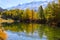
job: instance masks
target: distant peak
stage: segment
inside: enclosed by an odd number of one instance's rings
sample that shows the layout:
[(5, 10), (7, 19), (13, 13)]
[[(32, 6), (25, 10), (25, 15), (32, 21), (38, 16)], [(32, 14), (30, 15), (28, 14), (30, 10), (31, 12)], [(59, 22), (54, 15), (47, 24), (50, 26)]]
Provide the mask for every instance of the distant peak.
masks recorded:
[(46, 6), (48, 2), (49, 1), (34, 1), (27, 3), (19, 4), (16, 6), (9, 8), (10, 9), (23, 9), (23, 10), (27, 8), (37, 10), (40, 5), (44, 6), (42, 7), (46, 7)]
[(1, 6), (0, 9), (3, 9)]
[(20, 6), (21, 6), (21, 4), (17, 5)]

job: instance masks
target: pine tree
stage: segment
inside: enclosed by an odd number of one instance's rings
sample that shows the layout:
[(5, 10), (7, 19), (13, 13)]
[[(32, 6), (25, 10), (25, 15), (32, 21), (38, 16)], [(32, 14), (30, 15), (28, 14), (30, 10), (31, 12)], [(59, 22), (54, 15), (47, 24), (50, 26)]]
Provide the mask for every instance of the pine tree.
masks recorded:
[(38, 10), (38, 12), (40, 19), (44, 19), (45, 18), (43, 8), (41, 5)]

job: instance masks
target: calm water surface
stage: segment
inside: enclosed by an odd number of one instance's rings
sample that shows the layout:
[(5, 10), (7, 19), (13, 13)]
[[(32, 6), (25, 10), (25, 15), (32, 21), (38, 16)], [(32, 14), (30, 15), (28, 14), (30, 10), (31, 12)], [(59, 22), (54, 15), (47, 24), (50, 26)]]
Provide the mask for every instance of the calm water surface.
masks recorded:
[(3, 24), (2, 24), (4, 29), (6, 30), (8, 36), (7, 40), (60, 40), (60, 28), (56, 28), (49, 26), (42, 24), (44, 25), (39, 24), (35, 24), (29, 23), (31, 24), (21, 23), (15, 23), (9, 24), (5, 23)]

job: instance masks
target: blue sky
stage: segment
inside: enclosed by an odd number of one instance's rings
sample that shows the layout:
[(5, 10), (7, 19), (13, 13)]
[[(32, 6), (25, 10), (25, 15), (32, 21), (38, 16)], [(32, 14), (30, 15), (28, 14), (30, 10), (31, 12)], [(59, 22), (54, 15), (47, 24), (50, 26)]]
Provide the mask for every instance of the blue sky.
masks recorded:
[(19, 4), (28, 3), (34, 1), (53, 1), (51, 0), (0, 0), (0, 7), (5, 8), (3, 9), (7, 8), (18, 5)]

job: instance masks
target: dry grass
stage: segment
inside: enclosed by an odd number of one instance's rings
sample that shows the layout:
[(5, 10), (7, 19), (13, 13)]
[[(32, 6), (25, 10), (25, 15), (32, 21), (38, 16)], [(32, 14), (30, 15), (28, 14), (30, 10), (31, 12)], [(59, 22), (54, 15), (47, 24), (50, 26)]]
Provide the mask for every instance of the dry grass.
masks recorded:
[(15, 21), (11, 19), (9, 19), (7, 20), (0, 18), (0, 23), (5, 23), (3, 22), (11, 23)]
[(7, 33), (5, 32), (6, 31), (1, 28), (0, 29), (0, 38), (4, 40), (6, 40), (8, 37)]

